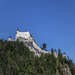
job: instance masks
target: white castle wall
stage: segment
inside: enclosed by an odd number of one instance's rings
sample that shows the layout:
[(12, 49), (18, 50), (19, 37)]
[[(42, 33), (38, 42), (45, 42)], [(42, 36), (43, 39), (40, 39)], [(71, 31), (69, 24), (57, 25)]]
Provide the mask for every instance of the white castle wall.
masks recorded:
[(19, 30), (16, 34), (16, 39), (20, 37), (27, 39), (30, 39), (30, 33), (28, 32), (19, 32)]
[(33, 40), (33, 46), (40, 51), (41, 51), (41, 49)]

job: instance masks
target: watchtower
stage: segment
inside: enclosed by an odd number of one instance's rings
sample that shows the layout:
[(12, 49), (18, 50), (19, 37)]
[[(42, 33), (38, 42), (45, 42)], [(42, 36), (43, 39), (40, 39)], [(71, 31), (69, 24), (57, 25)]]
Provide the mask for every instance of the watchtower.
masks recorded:
[(12, 41), (12, 37), (10, 35), (8, 38), (8, 41)]

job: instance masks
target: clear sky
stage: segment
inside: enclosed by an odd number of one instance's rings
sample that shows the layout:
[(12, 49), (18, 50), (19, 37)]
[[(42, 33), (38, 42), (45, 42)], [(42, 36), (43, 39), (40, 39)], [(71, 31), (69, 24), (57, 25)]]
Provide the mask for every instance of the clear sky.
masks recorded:
[(33, 35), (35, 39), (39, 44), (41, 46), (42, 43), (45, 42), (47, 43), (47, 47), (48, 49), (52, 48), (56, 48), (56, 49), (60, 48), (67, 53), (68, 56), (73, 59), (74, 63), (75, 61), (75, 0), (0, 0), (0, 38), (2, 38), (7, 39), (9, 35), (12, 35), (14, 39), (15, 35), (15, 32), (17, 27), (19, 27), (21, 31), (25, 31), (26, 30), (30, 31)]

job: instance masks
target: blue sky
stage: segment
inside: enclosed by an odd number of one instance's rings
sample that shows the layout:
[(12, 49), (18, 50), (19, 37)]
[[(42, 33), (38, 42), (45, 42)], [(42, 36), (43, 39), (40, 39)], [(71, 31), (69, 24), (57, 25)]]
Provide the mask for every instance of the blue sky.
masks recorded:
[(75, 57), (74, 59), (75, 55), (75, 0), (0, 0), (0, 38), (2, 38), (7, 39), (9, 35), (13, 36), (14, 39), (15, 35), (15, 32), (17, 27), (19, 27), (21, 31), (23, 31), (27, 30), (31, 32), (33, 34), (34, 38), (39, 44), (41, 46), (42, 43), (45, 42), (47, 43), (47, 47), (48, 49), (53, 48), (57, 48), (55, 49), (61, 48), (63, 52), (64, 50), (70, 58), (75, 62)]

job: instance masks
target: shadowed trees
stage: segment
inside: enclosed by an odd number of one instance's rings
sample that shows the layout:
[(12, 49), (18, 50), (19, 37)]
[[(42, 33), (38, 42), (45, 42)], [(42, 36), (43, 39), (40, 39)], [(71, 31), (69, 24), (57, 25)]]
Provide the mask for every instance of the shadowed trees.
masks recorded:
[[(57, 61), (59, 60), (58, 64), (59, 63), (63, 61), (64, 61), (65, 64), (65, 62), (63, 58), (62, 57), (60, 61), (60, 58), (56, 58), (52, 55), (48, 54), (44, 54), (42, 53), (40, 57), (36, 56), (35, 57), (33, 52), (29, 52), (31, 51), (22, 43), (24, 42), (15, 41), (17, 42), (12, 41), (11, 43), (11, 41), (7, 42), (7, 41), (0, 40), (0, 75), (56, 75), (57, 65)], [(71, 69), (72, 73), (72, 75), (75, 75), (75, 67), (71, 60), (67, 59), (65, 59)], [(45, 43), (43, 48), (45, 49), (46, 47)], [(60, 75), (62, 75), (61, 73)]]

